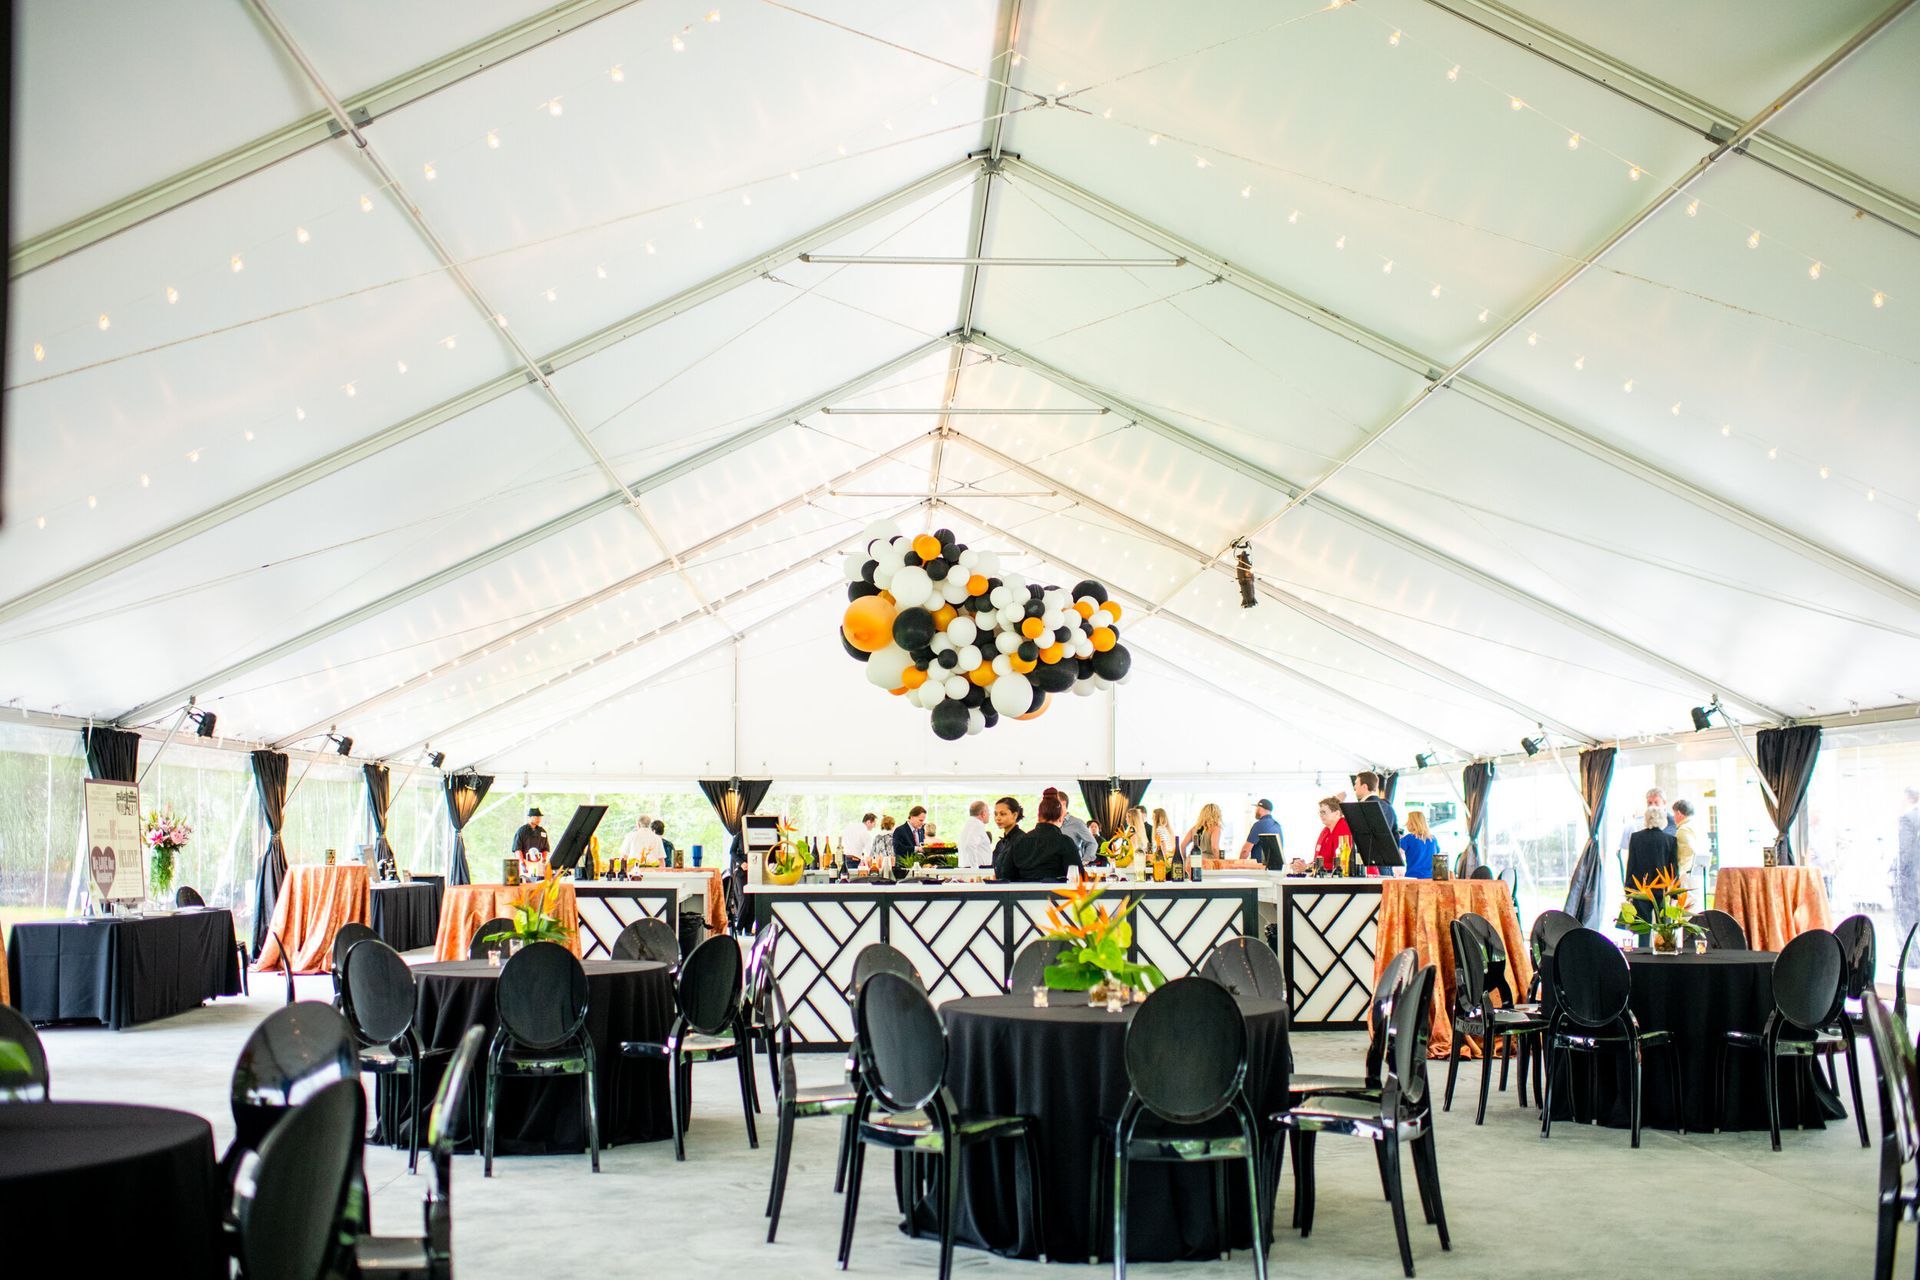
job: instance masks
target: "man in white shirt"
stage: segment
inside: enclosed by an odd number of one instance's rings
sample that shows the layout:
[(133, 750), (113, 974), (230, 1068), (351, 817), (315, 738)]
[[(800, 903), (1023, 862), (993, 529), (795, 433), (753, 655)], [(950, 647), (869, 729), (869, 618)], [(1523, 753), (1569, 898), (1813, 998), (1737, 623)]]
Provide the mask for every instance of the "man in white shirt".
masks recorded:
[(994, 841), (987, 825), (988, 806), (985, 801), (977, 800), (969, 805), (967, 818), (963, 825), (958, 844), (958, 865), (960, 869), (974, 869), (991, 870), (992, 864)]
[(873, 812), (865, 812), (860, 819), (851, 823), (844, 829), (841, 839), (842, 848), (839, 852), (850, 858), (863, 858), (869, 854), (873, 841), (873, 829), (878, 818)]
[(660, 865), (664, 862), (665, 852), (662, 838), (652, 830), (650, 815), (641, 814), (638, 819), (635, 828), (624, 837), (619, 855), (638, 866)]

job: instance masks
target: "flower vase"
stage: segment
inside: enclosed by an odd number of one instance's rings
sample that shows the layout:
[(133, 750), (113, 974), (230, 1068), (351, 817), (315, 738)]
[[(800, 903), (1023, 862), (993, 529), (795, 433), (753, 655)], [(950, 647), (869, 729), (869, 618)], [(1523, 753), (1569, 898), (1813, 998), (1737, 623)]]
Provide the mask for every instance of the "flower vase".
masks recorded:
[(1679, 949), (1678, 930), (1658, 930), (1651, 935), (1653, 953), (1669, 955), (1677, 954)]
[(151, 857), (149, 871), (149, 889), (152, 897), (163, 905), (170, 903), (175, 867), (174, 850), (166, 848), (156, 848)]

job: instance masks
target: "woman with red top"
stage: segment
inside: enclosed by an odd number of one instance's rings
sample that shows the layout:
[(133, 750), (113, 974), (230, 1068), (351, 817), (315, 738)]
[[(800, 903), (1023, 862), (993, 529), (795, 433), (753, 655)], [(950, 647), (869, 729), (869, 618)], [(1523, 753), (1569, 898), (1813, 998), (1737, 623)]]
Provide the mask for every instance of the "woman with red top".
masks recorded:
[(1340, 844), (1343, 839), (1351, 840), (1351, 831), (1341, 811), (1339, 796), (1330, 796), (1319, 801), (1319, 816), (1323, 826), (1317, 840), (1314, 857), (1322, 868), (1332, 870), (1336, 868)]

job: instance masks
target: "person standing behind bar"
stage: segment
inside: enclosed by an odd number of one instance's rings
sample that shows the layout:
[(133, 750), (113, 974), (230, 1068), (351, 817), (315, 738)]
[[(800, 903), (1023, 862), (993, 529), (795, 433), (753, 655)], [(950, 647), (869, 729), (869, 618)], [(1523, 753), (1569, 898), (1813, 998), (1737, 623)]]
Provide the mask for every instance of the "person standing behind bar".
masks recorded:
[[(1260, 845), (1260, 836), (1268, 834), (1273, 835), (1284, 853), (1283, 831), (1281, 826), (1272, 816), (1272, 803), (1263, 797), (1255, 802), (1255, 818), (1250, 827), (1240, 855), (1241, 859), (1261, 859), (1263, 855)], [(1270, 866), (1277, 868), (1284, 865), (1284, 856), (1276, 856), (1267, 860)]]
[(527, 821), (516, 831), (511, 850), (521, 862), (523, 878), (531, 878), (544, 870), (549, 848), (548, 836), (543, 827), (543, 813), (537, 806), (527, 809)]
[(892, 852), (895, 827), (895, 819), (890, 815), (882, 815), (878, 826), (873, 833), (868, 847), (864, 852), (866, 857), (877, 861)]
[(1098, 842), (1086, 822), (1071, 813), (1066, 793), (1056, 788), (1048, 788), (1043, 795), (1041, 811), (1045, 812), (1045, 798), (1050, 796), (1058, 800), (1061, 807), (1061, 816), (1058, 822), (1059, 829), (1070, 839), (1075, 848), (1080, 865), (1084, 867), (1092, 864), (1098, 855)]
[(992, 870), (995, 880), (1007, 880), (1013, 878), (1013, 855), (1026, 833), (1019, 825), (1024, 809), (1014, 797), (1001, 797), (995, 804), (993, 815), (994, 824), (1000, 836), (992, 855)]
[(1643, 829), (1631, 834), (1626, 865), (1626, 883), (1629, 888), (1635, 880), (1647, 879), (1663, 870), (1673, 871), (1677, 868), (1678, 844), (1676, 836), (1667, 834), (1663, 828), (1668, 816), (1664, 807), (1653, 805), (1645, 809)]
[(1404, 862), (1404, 877), (1411, 879), (1431, 879), (1435, 859), (1439, 852), (1439, 843), (1431, 834), (1425, 812), (1419, 808), (1410, 812), (1407, 822), (1408, 831), (1398, 840)]
[(1683, 888), (1696, 866), (1694, 832), (1690, 821), (1694, 812), (1691, 802), (1683, 798), (1674, 802), (1671, 808), (1668, 829), (1675, 839), (1677, 875), (1681, 879)]
[(1164, 808), (1155, 808), (1152, 817), (1152, 840), (1151, 851), (1155, 859), (1168, 859), (1178, 852), (1179, 834)]
[(1060, 883), (1067, 881), (1070, 869), (1081, 865), (1077, 846), (1063, 829), (1062, 819), (1065, 815), (1065, 801), (1057, 790), (1049, 788), (1039, 804), (1037, 825), (1014, 845), (1001, 878), (1016, 881)]
[(1402, 831), (1395, 809), (1385, 798), (1381, 791), (1381, 781), (1377, 773), (1370, 771), (1363, 771), (1356, 776), (1355, 785), (1357, 799), (1362, 802), (1371, 801), (1380, 805), (1385, 812), (1388, 828), (1396, 843)]
[(891, 850), (897, 862), (918, 854), (925, 840), (926, 811), (923, 806), (915, 805), (910, 809), (907, 821), (894, 829)]
[(994, 843), (987, 825), (989, 810), (985, 801), (975, 799), (968, 807), (968, 816), (962, 828), (958, 844), (958, 868), (965, 870), (990, 870), (993, 861)]

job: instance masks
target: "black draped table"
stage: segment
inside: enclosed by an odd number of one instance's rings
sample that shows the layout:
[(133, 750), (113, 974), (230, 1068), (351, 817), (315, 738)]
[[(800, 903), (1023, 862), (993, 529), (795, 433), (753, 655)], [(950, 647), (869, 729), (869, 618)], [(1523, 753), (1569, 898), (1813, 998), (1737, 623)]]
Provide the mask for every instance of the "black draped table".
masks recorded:
[[(153, 1107), (58, 1101), (0, 1104), (0, 1242), (19, 1275), (44, 1271), (46, 1258), (64, 1258), (62, 1270), (95, 1275), (142, 1275), (159, 1270), (170, 1276), (223, 1277), (228, 1273), (220, 1231), (222, 1190), (209, 1123), (199, 1116)], [(49, 1249), (38, 1269), (28, 1261), (42, 1247)]]
[(409, 882), (405, 883), (376, 883), (369, 888), (370, 926), (387, 945), (401, 952), (434, 946), (438, 926), (440, 893), (434, 884)]
[[(1719, 1074), (1728, 1030), (1761, 1031), (1773, 1006), (1770, 977), (1776, 953), (1720, 949), (1699, 954), (1666, 955), (1628, 952), (1631, 983), (1630, 1006), (1642, 1031), (1671, 1031), (1680, 1063), (1682, 1111), (1687, 1132), (1768, 1129), (1763, 1055), (1757, 1050), (1735, 1049), (1725, 1055), (1727, 1070), (1724, 1103), (1719, 1095)], [(1628, 1060), (1624, 1049), (1602, 1048), (1597, 1074), (1589, 1081), (1590, 1054), (1574, 1051), (1570, 1089), (1564, 1076), (1555, 1084), (1555, 1118), (1592, 1119), (1596, 1109), (1601, 1125), (1628, 1128), (1630, 1092)], [(1824, 1120), (1845, 1117), (1839, 1100), (1805, 1058), (1785, 1058), (1780, 1063), (1781, 1126), (1823, 1127)], [(1643, 1051), (1642, 1108), (1644, 1127), (1674, 1129), (1668, 1049), (1656, 1047)], [(1804, 1118), (1798, 1102), (1803, 1087), (1808, 1101)]]
[[(654, 962), (586, 961), (590, 1005), (586, 1025), (594, 1043), (600, 1136), (603, 1147), (672, 1137), (665, 1062), (623, 1058), (618, 1050), (622, 1041), (666, 1039), (675, 1016), (674, 983), (667, 966)], [(496, 1155), (584, 1152), (587, 1146), (579, 1077), (548, 1080), (502, 1079), (497, 1090)], [(418, 992), (416, 1028), (426, 1049), (454, 1050), (469, 1026), (483, 1026), (489, 1038), (497, 1027), (496, 985), (502, 971), (483, 959), (439, 962), (414, 966)], [(379, 1098), (380, 1132), (386, 1140), (405, 1141), (408, 1103), (405, 1089), (382, 1089)], [(468, 1088), (469, 1108), (466, 1147), (480, 1146), (486, 1056), (485, 1043)], [(448, 1058), (430, 1058), (421, 1082), (423, 1102), (432, 1096)]]
[[(1031, 993), (958, 999), (940, 1006), (949, 1041), (948, 1083), (962, 1110), (1027, 1116), (1037, 1124), (1044, 1189), (1045, 1254), (1050, 1261), (1079, 1261), (1105, 1253), (1108, 1241), (1092, 1241), (1091, 1199), (1096, 1137), (1111, 1130), (1128, 1094), (1123, 1045), (1135, 1005), (1116, 1015), (1088, 1006), (1080, 993), (1054, 992), (1048, 1008), (1034, 1008)], [(1225, 1251), (1217, 1237), (1214, 1166), (1141, 1163), (1132, 1167), (1128, 1251), (1132, 1261), (1215, 1260)], [(1026, 1237), (1016, 1144), (995, 1142), (968, 1151), (956, 1236), (961, 1243), (1017, 1257), (1037, 1257), (1039, 1243)], [(1284, 1002), (1237, 998), (1248, 1028), (1250, 1066), (1246, 1086), (1257, 1117), (1286, 1109), (1289, 1072), (1288, 1011)], [(1243, 1171), (1236, 1164), (1227, 1166), (1227, 1219), (1231, 1248), (1247, 1248), (1253, 1237)], [(1099, 1171), (1104, 1184), (1110, 1182), (1110, 1165)], [(915, 1226), (931, 1232), (931, 1220)]]
[(116, 1029), (181, 1013), (217, 996), (241, 994), (241, 983), (232, 912), (220, 908), (134, 918), (92, 917), (15, 924), (8, 953), (13, 1002), (23, 1015), (36, 1024), (91, 1019)]

